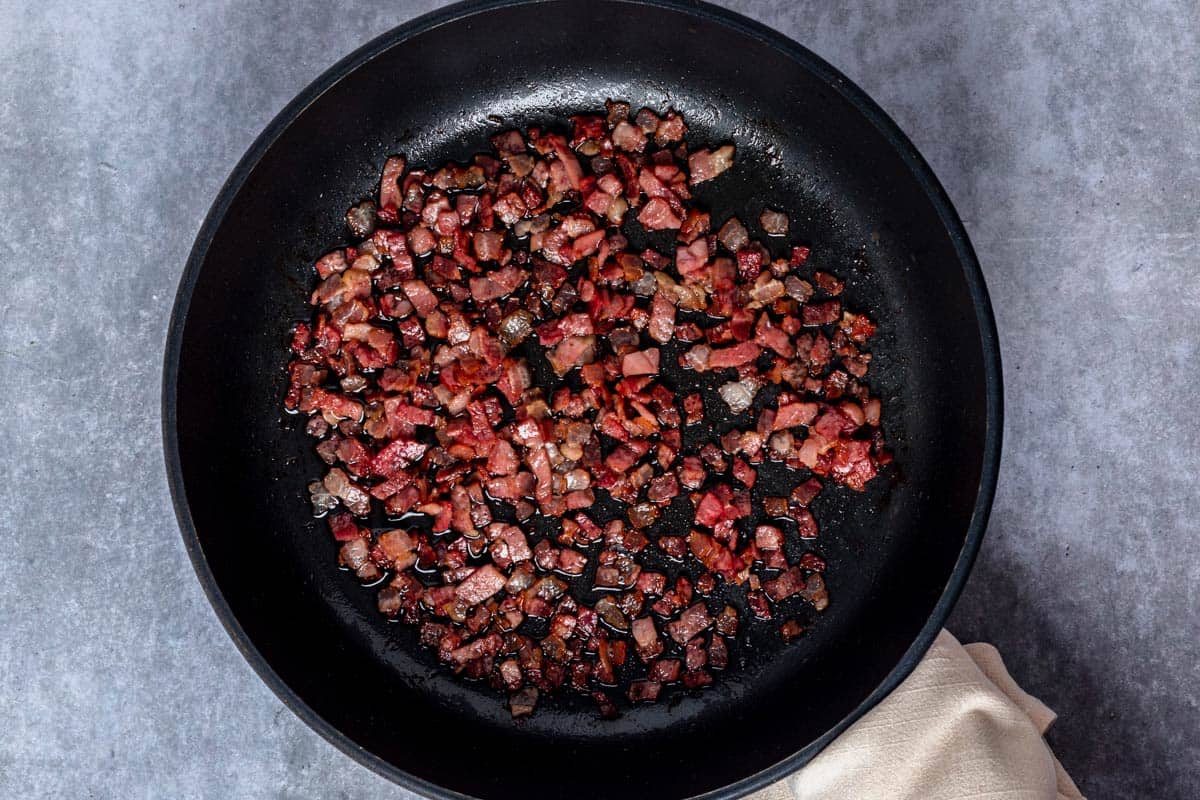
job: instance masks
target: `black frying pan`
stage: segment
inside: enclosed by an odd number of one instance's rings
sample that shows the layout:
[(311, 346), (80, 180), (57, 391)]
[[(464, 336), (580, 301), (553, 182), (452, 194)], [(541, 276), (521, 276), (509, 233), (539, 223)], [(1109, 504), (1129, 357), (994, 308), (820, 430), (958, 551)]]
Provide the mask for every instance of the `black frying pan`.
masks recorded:
[[(753, 22), (700, 3), (590, 2), (466, 3), (421, 18), (378, 38), (332, 68), (278, 115), (237, 167), (205, 220), (186, 268), (173, 315), (165, 360), (164, 435), (169, 477), (183, 534), (202, 584), (240, 650), (286, 704), (329, 740), (367, 766), (408, 787), (436, 797), (735, 797), (774, 780), (804, 763), (902, 680), (927, 649), (963, 585), (984, 531), (1000, 455), (1001, 381), (994, 324), (982, 276), (961, 224), (933, 175), (903, 134), (860, 90), (804, 48)], [(866, 493), (832, 492), (817, 505), (833, 603), (807, 636), (783, 650), (743, 641), (737, 664), (710, 690), (628, 710), (613, 723), (568, 700), (544, 703), (535, 716), (517, 725), (491, 690), (454, 679), (375, 610), (374, 594), (335, 567), (335, 544), (307, 508), (305, 483), (322, 471), (297, 420), (281, 415), (287, 330), (307, 315), (312, 260), (344, 235), (342, 215), (351, 202), (371, 193), (386, 153), (404, 151), (412, 164), (435, 164), (485, 149), (497, 117), (521, 127), (600, 107), (607, 96), (685, 113), (693, 142), (737, 142), (737, 169), (700, 197), (719, 218), (734, 212), (749, 220), (768, 202), (782, 206), (814, 250), (815, 263), (848, 278), (847, 301), (881, 322), (870, 382), (885, 399), (884, 425), (897, 461)]]

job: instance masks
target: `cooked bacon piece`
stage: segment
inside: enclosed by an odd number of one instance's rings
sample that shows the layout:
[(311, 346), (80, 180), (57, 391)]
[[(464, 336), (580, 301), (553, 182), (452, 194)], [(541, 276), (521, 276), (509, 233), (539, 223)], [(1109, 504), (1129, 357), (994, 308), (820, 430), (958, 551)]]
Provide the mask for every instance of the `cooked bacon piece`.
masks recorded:
[(826, 293), (832, 296), (837, 296), (843, 293), (844, 286), (844, 282), (829, 273), (821, 271), (817, 271), (814, 275), (814, 283)]
[(316, 262), (315, 267), (319, 277), (323, 280), (335, 273), (340, 273), (345, 271), (349, 265), (342, 250), (335, 250), (323, 256)]
[(538, 688), (532, 687), (525, 687), (510, 696), (509, 705), (510, 711), (514, 719), (529, 716), (535, 711), (539, 696)]
[(662, 685), (656, 681), (646, 680), (638, 680), (631, 683), (627, 692), (627, 695), (631, 703), (647, 702), (651, 702), (657, 699), (661, 691)]
[(807, 402), (797, 402), (780, 406), (776, 413), (774, 421), (771, 429), (777, 431), (810, 424), (816, 417), (819, 409), (817, 403)]
[(342, 542), (350, 541), (354, 539), (362, 537), (362, 533), (350, 514), (343, 513), (337, 514), (330, 518), (330, 528), (335, 540)]
[(759, 220), (759, 224), (765, 233), (771, 236), (782, 236), (787, 234), (789, 225), (789, 219), (787, 215), (781, 212), (770, 209), (765, 209), (760, 215)]
[(815, 478), (810, 479), (798, 485), (793, 491), (790, 498), (790, 502), (805, 509), (809, 504), (820, 492), (823, 487), (819, 480)]
[(638, 214), (638, 221), (645, 229), (650, 230), (679, 229), (683, 221), (673, 212), (669, 203), (661, 197), (655, 197), (650, 199)]
[(381, 532), (377, 538), (377, 547), (383, 557), (390, 568), (402, 573), (417, 562), (417, 551), (418, 543), (406, 532), (398, 529)]
[(613, 144), (618, 148), (627, 152), (641, 153), (645, 148), (647, 143), (646, 134), (639, 128), (624, 120), (616, 124), (611, 134)]
[(815, 519), (811, 512), (805, 508), (801, 508), (792, 512), (792, 516), (797, 526), (799, 538), (803, 540), (808, 540), (817, 538), (818, 534), (818, 527)]
[(676, 320), (676, 307), (665, 294), (656, 292), (651, 301), (650, 317), (647, 327), (648, 336), (658, 342), (664, 344), (668, 343), (674, 336)]
[(730, 347), (713, 350), (707, 359), (707, 369), (719, 369), (731, 367), (739, 367), (750, 363), (756, 360), (760, 354), (762, 349), (759, 345), (752, 342), (745, 342)]
[(427, 316), (437, 308), (438, 302), (437, 298), (424, 281), (416, 280), (402, 282), (401, 287), (418, 315), (423, 318)]
[(676, 268), (680, 275), (687, 277), (697, 275), (703, 271), (708, 261), (708, 250), (707, 243), (702, 239), (698, 239), (689, 245), (677, 248), (676, 253)]
[(621, 371), (627, 378), (641, 375), (656, 375), (659, 371), (659, 349), (651, 348), (646, 350), (633, 352), (625, 355), (622, 360)]
[(748, 378), (741, 381), (731, 382), (723, 385), (717, 390), (721, 397), (728, 405), (734, 414), (739, 414), (745, 412), (752, 406), (759, 387), (758, 381)]
[(810, 570), (816, 572), (824, 572), (826, 568), (826, 562), (819, 556), (814, 553), (804, 553), (797, 565), (802, 569)]
[(653, 662), (648, 671), (648, 680), (660, 683), (672, 683), (679, 680), (682, 667), (680, 661), (673, 659), (658, 659)]
[(546, 354), (548, 360), (555, 373), (561, 377), (575, 368), (593, 361), (596, 354), (596, 338), (593, 334), (586, 336), (568, 336)]
[(804, 632), (803, 628), (796, 620), (787, 620), (779, 629), (780, 635), (784, 642), (790, 642), (801, 636)]
[(475, 258), (481, 261), (494, 261), (500, 259), (503, 249), (503, 234), (498, 231), (476, 231), (472, 238), (473, 250)]
[(381, 208), (399, 208), (402, 204), (402, 190), (400, 184), (406, 165), (406, 158), (401, 155), (391, 155), (386, 160), (381, 175), (379, 195), (379, 204)]
[(761, 550), (778, 550), (783, 548), (784, 542), (783, 532), (779, 528), (772, 526), (762, 525), (755, 528), (755, 544)]
[(712, 179), (724, 172), (733, 166), (735, 150), (734, 145), (725, 145), (714, 151), (705, 149), (697, 151), (689, 156), (688, 163), (690, 173), (689, 182), (693, 185)]
[(507, 578), (493, 566), (488, 563), (473, 572), (456, 587), (455, 595), (458, 599), (471, 606), (481, 603), (493, 596), (505, 586)]
[(633, 621), (631, 629), (634, 640), (635, 647), (640, 658), (646, 662), (650, 662), (663, 652), (663, 645), (658, 635), (653, 619), (649, 617), (643, 617)]
[(774, 351), (777, 355), (786, 360), (794, 359), (796, 352), (796, 348), (787, 332), (773, 324), (767, 314), (763, 314), (757, 324), (754, 341), (763, 347)]
[(358, 537), (345, 542), (339, 552), (339, 563), (354, 572), (360, 580), (366, 583), (372, 583), (382, 578), (382, 572), (370, 558), (369, 546), (364, 538)]
[(737, 610), (727, 604), (717, 616), (714, 623), (715, 630), (723, 636), (729, 637), (733, 637), (737, 635), (739, 624), (739, 618)]
[(712, 626), (713, 620), (703, 603), (698, 603), (685, 610), (680, 618), (667, 626), (671, 638), (681, 645), (686, 643), (698, 634)]
[(655, 144), (661, 147), (677, 142), (682, 141), (687, 132), (687, 127), (681, 115), (671, 109), (657, 124), (654, 133)]
[(375, 205), (373, 200), (365, 200), (357, 205), (351, 206), (346, 213), (346, 227), (350, 229), (350, 234), (357, 239), (365, 239), (373, 233), (378, 218)]
[(803, 326), (813, 327), (837, 321), (841, 316), (841, 303), (837, 300), (830, 300), (822, 303), (805, 305), (801, 311)]
[(478, 302), (484, 302), (509, 296), (520, 286), (525, 282), (528, 276), (525, 270), (515, 266), (510, 266), (499, 269), (479, 278), (473, 278), (469, 281), (471, 296)]
[(749, 241), (748, 231), (738, 218), (732, 217), (720, 227), (717, 235), (718, 241), (731, 253), (739, 253), (745, 248)]
[(742, 557), (734, 553), (721, 544), (713, 537), (698, 531), (692, 531), (687, 538), (693, 555), (708, 569), (723, 576), (726, 580), (736, 583), (741, 583), (740, 574), (746, 566)]

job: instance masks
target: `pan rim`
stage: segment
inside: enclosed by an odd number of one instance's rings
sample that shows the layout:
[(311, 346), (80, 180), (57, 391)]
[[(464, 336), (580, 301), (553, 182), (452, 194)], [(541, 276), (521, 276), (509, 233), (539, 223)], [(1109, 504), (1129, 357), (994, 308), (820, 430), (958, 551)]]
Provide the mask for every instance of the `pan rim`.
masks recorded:
[[(775, 49), (824, 81), (872, 124), (899, 155), (935, 209), (953, 245), (970, 294), (981, 343), (984, 374), (985, 430), (979, 486), (962, 548), (943, 591), (928, 620), (894, 668), (862, 702), (818, 739), (768, 768), (701, 795), (696, 800), (734, 800), (781, 779), (803, 766), (898, 686), (913, 671), (946, 622), (964, 586), (982, 544), (998, 480), (1002, 442), (1003, 400), (1001, 358), (994, 314), (979, 262), (962, 222), (933, 171), (898, 125), (859, 87), (817, 55), (780, 32), (737, 13), (696, 0), (604, 0), (608, 2), (661, 8), (725, 26)], [(192, 566), (208, 600), (241, 655), (284, 705), (332, 745), (375, 773), (403, 787), (438, 800), (464, 800), (470, 797), (400, 769), (359, 745), (317, 713), (274, 670), (248, 636), (225, 599), (204, 554), (187, 502), (179, 450), (176, 401), (183, 336), (192, 295), (216, 232), (251, 172), (290, 125), (314, 102), (343, 79), (388, 50), (435, 28), (494, 10), (516, 6), (557, 3), (569, 0), (465, 0), (410, 20), (367, 42), (326, 70), (295, 97), (270, 122), (234, 167), (204, 218), (184, 268), (171, 313), (164, 353), (161, 416), (166, 476), (179, 528)]]

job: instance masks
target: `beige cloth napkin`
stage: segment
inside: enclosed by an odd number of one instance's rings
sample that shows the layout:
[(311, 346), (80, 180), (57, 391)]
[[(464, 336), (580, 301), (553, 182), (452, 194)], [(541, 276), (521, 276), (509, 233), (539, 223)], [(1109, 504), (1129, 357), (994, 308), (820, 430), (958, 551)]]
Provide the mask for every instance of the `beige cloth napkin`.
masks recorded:
[(958, 800), (969, 798), (996, 800), (1084, 800), (1077, 789), (1041, 736), (1055, 719), (1054, 712), (1021, 689), (1009, 675), (997, 650), (989, 644), (961, 645), (949, 632), (942, 631), (923, 660), (900, 686), (797, 773), (751, 796), (752, 800)]

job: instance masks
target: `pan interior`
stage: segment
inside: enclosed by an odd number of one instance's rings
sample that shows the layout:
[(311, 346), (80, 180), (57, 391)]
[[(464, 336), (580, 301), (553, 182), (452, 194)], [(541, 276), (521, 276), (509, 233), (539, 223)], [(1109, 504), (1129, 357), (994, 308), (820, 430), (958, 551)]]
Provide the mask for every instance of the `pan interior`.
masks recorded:
[[(182, 333), (175, 406), (183, 495), (216, 586), (248, 640), (291, 692), (338, 731), (382, 762), (436, 786), (478, 797), (540, 796), (681, 797), (718, 790), (803, 750), (853, 711), (895, 667), (927, 621), (955, 568), (979, 491), (987, 424), (984, 345), (960, 255), (935, 203), (898, 150), (823, 74), (749, 33), (682, 11), (619, 3), (506, 6), (424, 30), (364, 63), (314, 100), (283, 130), (238, 187), (204, 250)], [(880, 322), (869, 383), (884, 399), (884, 425), (897, 462), (863, 494), (832, 490), (817, 506), (832, 603), (806, 638), (782, 650), (743, 649), (744, 663), (729, 670), (712, 689), (671, 702), (628, 709), (617, 722), (600, 722), (587, 706), (546, 702), (533, 718), (514, 725), (499, 695), (446, 675), (401, 626), (388, 623), (374, 608), (375, 594), (335, 567), (336, 549), (324, 523), (311, 519), (304, 485), (323, 472), (300, 420), (281, 414), (290, 323), (308, 316), (312, 260), (344, 237), (342, 214), (351, 203), (371, 193), (385, 155), (404, 151), (413, 165), (433, 165), (481, 151), (498, 128), (552, 122), (602, 107), (608, 97), (685, 114), (693, 144), (736, 142), (737, 168), (698, 195), (718, 219), (734, 213), (749, 222), (768, 204), (789, 213), (794, 234), (813, 246), (812, 264), (847, 279), (847, 304)]]

